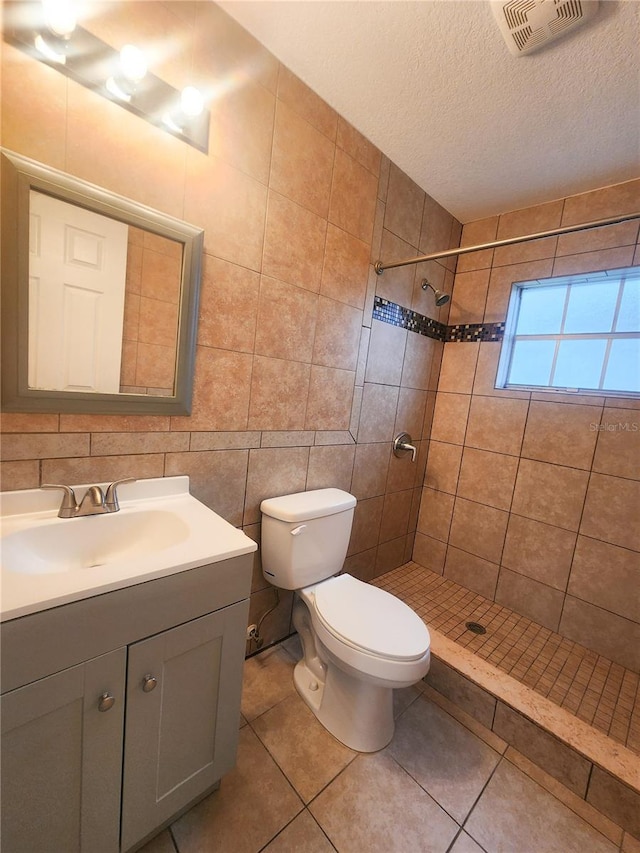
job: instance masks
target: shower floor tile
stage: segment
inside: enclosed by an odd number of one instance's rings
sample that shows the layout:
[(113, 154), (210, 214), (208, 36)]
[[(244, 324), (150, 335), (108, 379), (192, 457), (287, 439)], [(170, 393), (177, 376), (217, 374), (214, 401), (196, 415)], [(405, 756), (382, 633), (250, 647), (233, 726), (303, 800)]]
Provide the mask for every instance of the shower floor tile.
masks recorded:
[[(415, 563), (408, 563), (379, 577), (372, 583), (392, 593), (411, 606), (428, 625), (469, 650), (632, 751), (640, 755), (640, 676), (582, 646)], [(475, 634), (465, 626), (467, 622), (480, 623), (487, 631), (483, 634)]]

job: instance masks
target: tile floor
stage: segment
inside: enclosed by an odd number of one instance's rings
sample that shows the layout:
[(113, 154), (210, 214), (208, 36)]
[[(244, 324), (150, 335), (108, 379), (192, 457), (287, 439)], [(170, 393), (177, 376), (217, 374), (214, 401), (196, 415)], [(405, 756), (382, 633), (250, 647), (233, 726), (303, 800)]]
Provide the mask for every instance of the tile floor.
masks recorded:
[(237, 767), (223, 779), (220, 789), (195, 806), (144, 848), (144, 853), (320, 853), (408, 853), (419, 850), (434, 853), (574, 853), (640, 853), (640, 843), (612, 824), (603, 824), (594, 810), (582, 801), (569, 808), (525, 772), (533, 767), (507, 744), (475, 722), (464, 725), (443, 708), (436, 693), (425, 685), (395, 692), (396, 733), (389, 747), (375, 754), (358, 754), (339, 743), (323, 729), (295, 692), (292, 676), (300, 648), (296, 637), (246, 661), (242, 707), (243, 714)]
[[(409, 563), (376, 579), (373, 583), (401, 598), (419, 614), (427, 624), (476, 654), (634, 752), (640, 755), (640, 676), (580, 645), (415, 563)], [(486, 629), (486, 634), (476, 635), (464, 627), (467, 621), (480, 622)]]

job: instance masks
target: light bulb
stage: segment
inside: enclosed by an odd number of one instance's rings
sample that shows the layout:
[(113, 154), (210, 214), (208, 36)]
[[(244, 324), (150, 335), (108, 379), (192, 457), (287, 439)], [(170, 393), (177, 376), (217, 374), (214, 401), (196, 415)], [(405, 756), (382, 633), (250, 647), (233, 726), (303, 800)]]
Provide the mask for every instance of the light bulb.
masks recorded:
[(146, 59), (142, 51), (132, 44), (126, 44), (121, 50), (119, 56), (119, 66), (117, 71), (107, 79), (105, 86), (108, 92), (120, 101), (130, 103), (136, 91), (136, 86), (145, 76), (147, 72), (147, 64)]
[(181, 97), (181, 109), (184, 114), (191, 118), (198, 116), (202, 113), (204, 106), (204, 97), (198, 89), (192, 86), (187, 86), (182, 90)]
[(201, 114), (204, 108), (204, 98), (201, 92), (193, 86), (188, 86), (183, 89), (181, 93), (179, 107), (177, 103), (163, 114), (162, 119), (163, 123), (171, 132), (176, 133), (183, 134), (188, 120), (196, 117)]
[(75, 29), (77, 21), (74, 9), (71, 0), (42, 0), (42, 5), (45, 22), (50, 31), (55, 35), (62, 38), (68, 38)]
[(120, 67), (122, 75), (128, 80), (138, 84), (145, 76), (147, 72), (147, 63), (143, 52), (138, 48), (131, 44), (127, 44), (120, 50)]

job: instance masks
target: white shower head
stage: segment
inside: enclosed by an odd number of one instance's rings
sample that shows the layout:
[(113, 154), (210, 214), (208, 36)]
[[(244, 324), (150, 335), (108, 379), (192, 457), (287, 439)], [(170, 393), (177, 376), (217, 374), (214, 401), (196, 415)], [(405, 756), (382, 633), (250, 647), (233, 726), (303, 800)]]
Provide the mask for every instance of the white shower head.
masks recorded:
[(507, 2), (492, 0), (491, 7), (499, 27), (511, 53), (518, 56), (533, 52), (584, 23), (595, 15), (598, 5), (598, 0), (511, 0)]

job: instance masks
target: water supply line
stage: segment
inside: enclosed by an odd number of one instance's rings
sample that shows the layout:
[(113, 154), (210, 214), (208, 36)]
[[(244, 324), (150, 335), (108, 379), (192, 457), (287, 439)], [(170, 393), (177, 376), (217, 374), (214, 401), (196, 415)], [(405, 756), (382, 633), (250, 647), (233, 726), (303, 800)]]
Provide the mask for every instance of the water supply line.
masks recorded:
[(264, 643), (264, 638), (261, 637), (260, 630), (262, 624), (266, 617), (272, 613), (278, 606), (280, 602), (280, 598), (279, 591), (276, 587), (272, 587), (275, 593), (275, 601), (274, 605), (263, 613), (256, 624), (250, 625), (247, 629), (247, 641), (255, 643), (257, 650), (261, 649)]
[(553, 236), (558, 236), (584, 230), (602, 227), (632, 220), (640, 217), (640, 212), (636, 212), (592, 221), (575, 225), (565, 226), (518, 237), (508, 238), (471, 246), (460, 247), (393, 262), (384, 263), (379, 259), (374, 267), (376, 273), (380, 275), (386, 270), (443, 258), (453, 257), (474, 252), (506, 246)]

